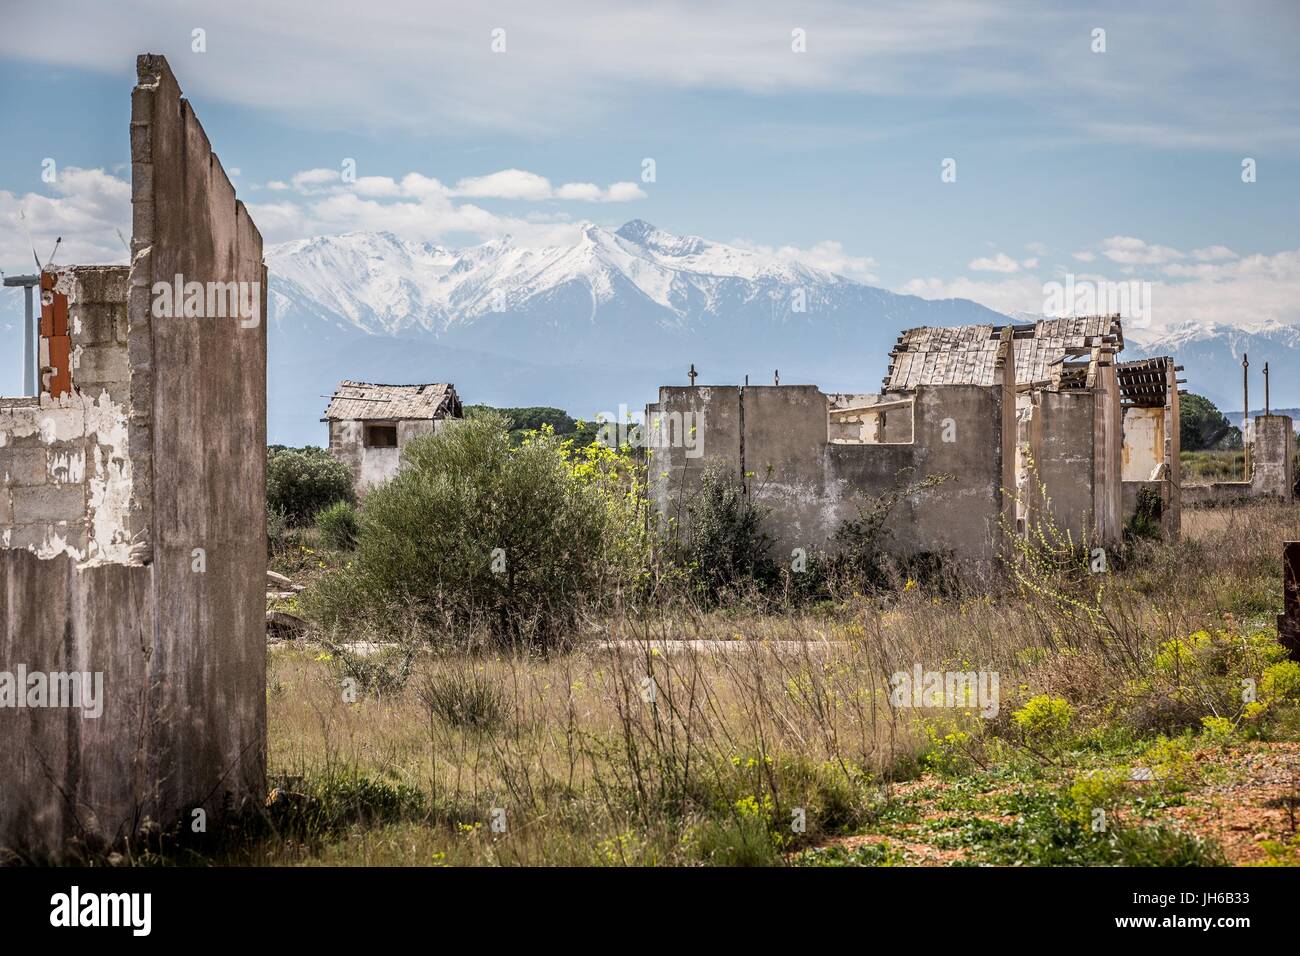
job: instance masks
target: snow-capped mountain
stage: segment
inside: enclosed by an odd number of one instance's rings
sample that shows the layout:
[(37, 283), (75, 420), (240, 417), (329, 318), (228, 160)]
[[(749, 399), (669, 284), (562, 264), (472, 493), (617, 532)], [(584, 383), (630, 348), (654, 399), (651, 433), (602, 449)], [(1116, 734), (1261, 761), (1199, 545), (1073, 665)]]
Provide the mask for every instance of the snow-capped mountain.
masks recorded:
[(526, 312), (577, 283), (589, 306), (585, 319), (624, 296), (656, 310), (660, 326), (679, 329), (717, 314), (727, 304), (759, 302), (769, 313), (796, 312), (795, 302), (783, 303), (785, 290), (801, 289), (824, 298), (839, 287), (865, 288), (839, 276), (754, 251), (667, 233), (636, 219), (614, 232), (592, 225), (584, 226), (575, 245), (535, 249), (517, 246), (507, 237), (458, 251), (404, 241), (389, 233), (357, 233), (285, 243), (268, 249), (266, 259), (273, 281), (270, 309), (273, 319), (283, 323), (308, 314), (373, 334), (455, 336), (490, 314)]
[(1205, 326), (1183, 323), (1158, 329), (1124, 331), (1127, 345), (1123, 358), (1172, 354), (1184, 367), (1188, 390), (1206, 396), (1225, 412), (1242, 409), (1242, 356), (1248, 356), (1252, 411), (1262, 411), (1264, 396), (1262, 372), (1265, 361), (1269, 366), (1271, 408), (1277, 409), (1300, 402), (1300, 327), (1270, 320), (1236, 327), (1220, 324)]
[[(587, 225), (573, 244), (535, 250), (505, 238), (462, 249), (408, 242), (388, 233), (356, 233), (290, 242), (266, 248), (269, 282), (269, 435), (272, 442), (323, 444), (322, 408), (342, 378), (387, 382), (453, 381), (465, 403), (559, 406), (578, 416), (640, 408), (656, 398), (659, 384), (683, 384), (693, 363), (703, 383), (769, 382), (778, 368), (782, 383), (816, 383), (826, 391), (878, 389), (896, 333), (912, 326), (1005, 322), (1007, 317), (966, 299), (928, 300), (875, 288), (789, 259), (663, 230), (637, 219), (614, 231)], [(1270, 362), (1273, 407), (1300, 405), (1300, 326), (1244, 325), (1182, 326), (1151, 330), (1126, 327), (1125, 359), (1172, 353), (1186, 367), (1187, 388), (1207, 396), (1225, 410), (1240, 408), (1241, 353), (1250, 353), (1252, 406), (1262, 404), (1261, 365)], [(17, 394), (21, 384), (21, 294), (0, 297), (0, 342), (15, 344), (0, 351), (0, 394)], [(1014, 321), (1032, 321), (1036, 316), (1016, 314)]]
[(921, 324), (944, 325), (1001, 321), (1001, 315), (966, 299), (933, 301), (887, 292), (789, 259), (661, 230), (639, 219), (613, 231), (587, 224), (573, 245), (533, 249), (502, 239), (459, 250), (404, 241), (390, 234), (350, 234), (288, 243), (267, 249), (272, 342), (271, 434), (287, 441), (317, 440), (320, 398), (340, 379), (454, 382), (466, 403), (558, 405), (580, 415), (640, 408), (657, 397), (658, 384), (682, 383), (692, 362), (705, 382), (770, 381), (778, 369), (784, 382), (815, 382), (827, 389), (868, 390), (879, 387), (889, 347), (900, 329)]

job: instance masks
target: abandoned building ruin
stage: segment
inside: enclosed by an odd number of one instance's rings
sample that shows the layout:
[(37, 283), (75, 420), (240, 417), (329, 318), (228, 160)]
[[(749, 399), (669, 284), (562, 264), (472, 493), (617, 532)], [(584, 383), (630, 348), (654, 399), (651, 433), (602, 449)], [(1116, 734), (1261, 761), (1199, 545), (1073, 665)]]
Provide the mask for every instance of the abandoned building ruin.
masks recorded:
[(388, 385), (345, 381), (336, 389), (321, 421), (328, 424), (329, 452), (347, 465), (352, 474), (354, 487), (358, 494), (393, 477), (398, 471), (402, 450), (413, 437), (440, 432), (448, 420), (461, 418), (463, 414), (460, 400), (452, 384)]
[[(184, 281), (252, 290), (264, 316), (266, 288), (261, 239), (163, 56), (141, 55), (130, 110), (132, 233), (130, 266), (49, 266), (40, 274), (39, 395), (0, 399), (0, 613), (4, 626), (0, 672), (49, 675), (49, 699), (30, 698), (23, 682), (0, 683), (0, 850), (28, 859), (57, 859), (131, 836), (147, 822), (190, 825), (202, 809), (210, 827), (225, 812), (265, 793), (265, 570), (266, 327), (261, 321), (157, 313), (154, 285)], [(99, 714), (55, 700), (55, 675), (103, 676)]]
[(1247, 445), (1249, 477), (1243, 480), (1215, 482), (1184, 486), (1183, 501), (1192, 506), (1212, 506), (1236, 503), (1247, 499), (1265, 497), (1290, 501), (1296, 486), (1294, 425), (1291, 416), (1264, 413), (1252, 417), (1250, 432), (1254, 439)]
[(702, 422), (704, 455), (689, 458), (672, 435), (658, 435), (647, 481), (659, 515), (682, 522), (684, 491), (697, 486), (708, 462), (722, 462), (743, 477), (747, 492), (766, 509), (776, 556), (829, 545), (841, 522), (856, 517), (858, 503), (937, 475), (945, 479), (903, 497), (888, 521), (893, 547), (902, 554), (934, 552), (986, 566), (996, 558), (1003, 534), (1027, 534), (1047, 520), (1081, 544), (1116, 545), (1140, 498), (1155, 502), (1162, 531), (1176, 537), (1181, 519), (1177, 366), (1168, 357), (1126, 363), (1115, 361), (1125, 342), (1119, 317), (1046, 318), (1028, 325), (908, 329), (897, 339), (880, 394), (825, 394), (813, 385), (661, 387), (658, 402), (646, 408), (648, 427), (659, 432), (684, 419)]

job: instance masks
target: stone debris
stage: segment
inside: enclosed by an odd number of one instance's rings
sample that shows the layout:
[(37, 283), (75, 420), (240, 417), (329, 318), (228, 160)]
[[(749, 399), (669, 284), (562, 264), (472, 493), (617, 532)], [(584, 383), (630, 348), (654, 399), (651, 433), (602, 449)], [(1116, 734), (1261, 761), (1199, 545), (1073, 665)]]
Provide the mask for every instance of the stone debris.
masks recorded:
[(281, 640), (294, 640), (306, 633), (309, 628), (308, 623), (300, 617), (283, 611), (270, 610), (266, 611), (266, 625), (268, 637)]
[(296, 584), (286, 576), (270, 570), (267, 570), (266, 574), (269, 591), (273, 585), (276, 590), (292, 592), (301, 592), (305, 587)]

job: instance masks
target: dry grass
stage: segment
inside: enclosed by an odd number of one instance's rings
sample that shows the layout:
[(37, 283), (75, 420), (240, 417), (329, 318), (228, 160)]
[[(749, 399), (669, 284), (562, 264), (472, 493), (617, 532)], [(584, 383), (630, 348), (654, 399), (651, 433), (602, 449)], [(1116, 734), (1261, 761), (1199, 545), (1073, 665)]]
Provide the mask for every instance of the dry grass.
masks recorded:
[[(903, 795), (899, 785), (928, 771), (991, 782), (1008, 773), (1020, 786), (1061, 788), (1099, 752), (1112, 760), (1151, 744), (1130, 719), (1156, 691), (1151, 683), (1151, 659), (1158, 646), (1202, 629), (1268, 627), (1280, 601), (1279, 543), (1300, 537), (1300, 507), (1271, 506), (1186, 513), (1179, 545), (1145, 544), (1103, 577), (1067, 573), (994, 587), (955, 601), (909, 590), (883, 602), (863, 598), (786, 615), (675, 610), (651, 616), (623, 613), (593, 623), (579, 651), (545, 658), (489, 654), (417, 654), (404, 685), (348, 699), (340, 682), (349, 672), (318, 647), (275, 647), (269, 662), (270, 767), (311, 821), (305, 828), (290, 818), (239, 858), (256, 862), (518, 864), (776, 863), (853, 834), (880, 833)], [(988, 722), (966, 711), (896, 710), (888, 702), (888, 676), (918, 663), (927, 670), (996, 671), (1001, 675), (1001, 712)], [(1040, 692), (1068, 699), (1076, 713), (1077, 752), (1044, 755), (1018, 741), (1009, 713)], [(807, 828), (790, 827), (801, 809)]]

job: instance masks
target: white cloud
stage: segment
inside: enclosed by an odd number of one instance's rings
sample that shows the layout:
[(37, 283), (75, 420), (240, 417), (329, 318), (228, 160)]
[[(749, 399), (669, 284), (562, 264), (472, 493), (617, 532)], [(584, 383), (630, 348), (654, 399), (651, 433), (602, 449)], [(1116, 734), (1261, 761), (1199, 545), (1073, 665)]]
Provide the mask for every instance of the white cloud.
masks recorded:
[(31, 192), (21, 196), (0, 189), (0, 262), (8, 270), (32, 271), (36, 264), (32, 249), (33, 244), (42, 263), (46, 261), (60, 236), (63, 240), (54, 259), (58, 263), (118, 263), (127, 261), (127, 252), (117, 234), (118, 229), (129, 238), (131, 227), (130, 184), (100, 169), (83, 169), (68, 166), (60, 168), (50, 196)]
[[(194, 4), (160, 4), (155, 0), (64, 0), (60, 5), (59, 43), (32, 44), (48, 25), (42, 4), (12, 4), (0, 40), (0, 55), (119, 74), (139, 49), (158, 50), (186, 67), (182, 81), (189, 95), (285, 113), (299, 122), (337, 129), (507, 129), (513, 134), (597, 124), (639, 95), (726, 91), (779, 96), (809, 92), (915, 99), (956, 95), (1004, 103), (1048, 117), (1052, 129), (1169, 149), (1296, 141), (1294, 29), (1285, 7), (1251, 16), (1207, 0), (1188, 0), (1174, 17), (1154, 17), (1132, 5), (1108, 7), (1104, 20), (1115, 45), (1106, 57), (1087, 53), (1088, 33), (1061, 4), (1005, 5), (988, 2), (915, 4), (892, 0), (867, 6), (817, 0), (800, 5), (796, 21), (808, 30), (808, 55), (791, 55), (789, 5), (765, 3), (699, 5), (685, 0), (662, 0), (652, 16), (636, 4), (593, 6), (580, 0), (556, 0), (545, 5), (514, 0), (493, 4), (490, 15), (474, 0), (443, 0), (433, 12), (426, 0), (393, 0), (359, 9), (353, 0), (229, 0), (200, 7), (210, 45), (202, 57), (188, 49), (196, 15)], [(507, 53), (490, 52), (490, 30), (506, 29)], [(848, 110), (838, 128), (853, 133), (859, 127)]]
[[(1112, 237), (1099, 245), (1108, 251), (1106, 257), (1117, 264), (1118, 274), (1074, 274), (1075, 283), (1148, 282), (1151, 292), (1151, 324), (1154, 329), (1186, 322), (1238, 326), (1269, 320), (1290, 324), (1300, 323), (1300, 249), (1239, 257), (1224, 245), (1210, 245), (1191, 254), (1194, 262), (1166, 260), (1186, 257), (1166, 247), (1150, 245), (1133, 237)], [(967, 297), (997, 311), (1042, 313), (1047, 298), (1042, 282), (1022, 274), (988, 281), (960, 276), (950, 279), (936, 277), (911, 279), (896, 290), (929, 298)], [(1044, 277), (1049, 281), (1065, 283), (1065, 274)]]
[(624, 181), (613, 183), (606, 191), (604, 201), (609, 202), (623, 202), (647, 198), (647, 194), (643, 191), (639, 185), (633, 182)]
[(1103, 240), (1099, 245), (1102, 255), (1114, 262), (1124, 265), (1144, 265), (1159, 264), (1186, 257), (1179, 250), (1160, 245), (1152, 245), (1139, 238), (1128, 236), (1114, 236)]
[(319, 168), (314, 168), (297, 172), (292, 176), (290, 181), (294, 189), (300, 192), (307, 192), (325, 186), (342, 182), (341, 169)]
[(508, 169), (487, 175), (462, 179), (457, 184), (456, 191), (458, 195), (473, 198), (492, 198), (526, 200), (543, 200), (551, 197), (553, 191), (549, 180), (537, 174), (517, 169)]
[(293, 173), (289, 186), (279, 180), (268, 182), (267, 188), (276, 191), (290, 189), (306, 197), (350, 192), (367, 198), (425, 198), (434, 196), (533, 202), (555, 200), (606, 203), (626, 202), (649, 197), (635, 182), (615, 182), (605, 189), (594, 183), (568, 183), (555, 187), (548, 178), (529, 171), (513, 168), (478, 176), (461, 178), (453, 188), (417, 172), (408, 173), (400, 181), (388, 176), (362, 176), (351, 182), (344, 181), (339, 170), (327, 168), (314, 168)]
[(577, 200), (593, 202), (599, 201), (604, 194), (600, 187), (591, 183), (571, 183), (563, 185), (553, 193), (558, 199)]
[[(518, 203), (544, 199), (567, 199), (591, 202), (619, 202), (646, 197), (635, 183), (616, 183), (604, 189), (594, 184), (566, 184), (555, 190), (545, 178), (516, 169), (463, 180), (452, 190), (436, 179), (414, 171), (398, 179), (386, 176), (362, 176), (352, 183), (343, 183), (339, 169), (315, 168), (296, 172), (288, 181), (272, 180), (264, 185), (276, 198), (266, 203), (245, 199), (265, 240), (272, 242), (350, 231), (391, 231), (421, 242), (467, 237), (476, 241), (510, 235), (521, 246), (544, 246), (575, 242), (582, 226), (561, 210), (520, 215), (490, 211), (460, 198), (514, 198)], [(0, 258), (0, 264), (10, 270), (36, 268), (23, 227), (29, 230), (43, 262), (59, 236), (65, 238), (57, 254), (57, 262), (102, 263), (126, 261), (127, 253), (115, 230), (129, 237), (131, 228), (130, 182), (100, 170), (63, 167), (50, 194), (0, 192)]]
[(810, 267), (850, 278), (860, 282), (872, 284), (879, 282), (879, 278), (875, 273), (878, 263), (873, 257), (853, 256), (846, 252), (841, 242), (834, 240), (822, 240), (805, 249), (792, 245), (776, 247), (765, 245), (742, 239), (733, 239), (730, 244), (739, 248), (771, 256), (786, 262), (799, 263)]
[(1020, 270), (1021, 264), (1002, 252), (993, 257), (982, 257), (974, 259), (968, 264), (968, 268), (973, 271), (986, 271), (1004, 273), (1014, 273)]
[(1079, 261), (1089, 263), (1095, 261), (1097, 257), (1093, 252), (1086, 250), (1082, 250), (1072, 254), (1073, 258)]
[(537, 201), (553, 199), (593, 202), (622, 202), (647, 198), (647, 194), (636, 184), (631, 182), (618, 182), (603, 190), (594, 183), (567, 183), (555, 188), (546, 177), (519, 169), (508, 169), (484, 176), (463, 179), (458, 182), (454, 194), (470, 198), (490, 198)]
[(377, 198), (388, 197), (394, 197), (402, 195), (402, 187), (390, 177), (381, 176), (358, 177), (352, 188), (360, 195)]
[(1192, 250), (1192, 256), (1199, 261), (1211, 261), (1237, 258), (1237, 254), (1229, 248), (1223, 245), (1214, 245), (1204, 248)]

